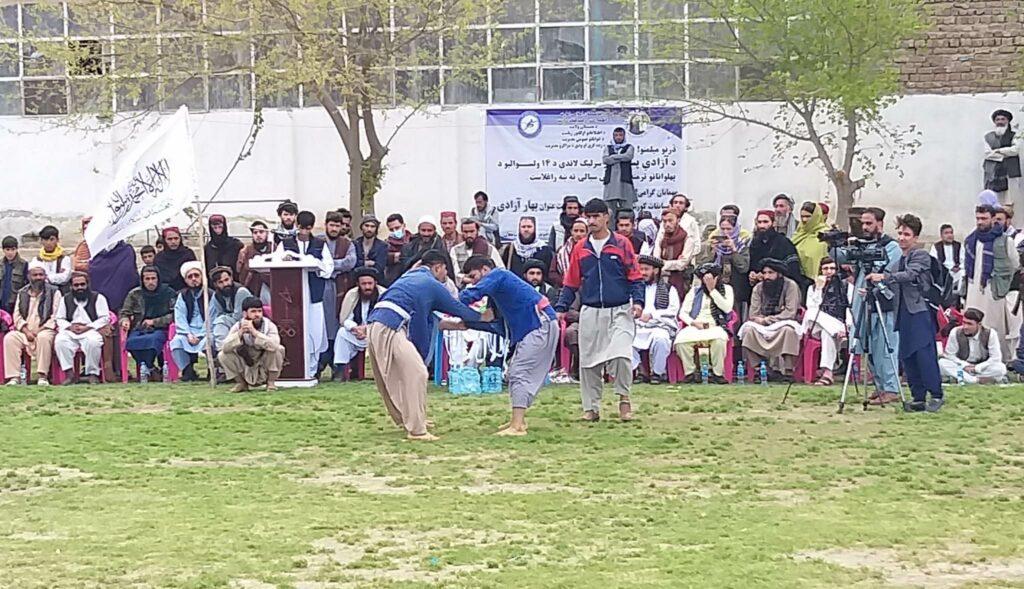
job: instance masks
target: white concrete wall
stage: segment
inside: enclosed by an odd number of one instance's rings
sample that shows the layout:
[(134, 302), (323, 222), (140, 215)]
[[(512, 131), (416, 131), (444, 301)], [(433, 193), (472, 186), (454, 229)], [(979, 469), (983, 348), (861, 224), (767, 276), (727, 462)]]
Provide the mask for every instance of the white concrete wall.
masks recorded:
[[(913, 210), (922, 215), (930, 233), (942, 222), (953, 222), (960, 232), (972, 223), (972, 205), (981, 185), (981, 135), (989, 129), (989, 113), (999, 107), (1022, 113), (1024, 93), (1008, 95), (910, 96), (886, 111), (886, 119), (898, 125), (918, 125), (921, 146), (917, 154), (898, 161), (903, 174), (880, 170), (857, 204), (880, 205), (894, 214)], [(0, 212), (13, 222), (12, 210), (28, 210), (43, 218), (74, 216), (90, 212), (106, 186), (123, 146), (124, 128), (88, 133), (59, 126), (51, 119), (0, 117)], [(447, 209), (468, 212), (473, 192), (485, 186), (483, 142), (486, 106), (416, 113), (398, 133), (387, 161), (388, 170), (376, 207), (379, 216), (398, 210), (409, 219)], [(290, 111), (265, 111), (266, 122), (251, 157), (239, 166), (219, 196), (223, 199), (290, 198), (317, 212), (347, 204), (346, 157), (328, 117), (318, 108)], [(696, 210), (714, 211), (727, 202), (736, 202), (744, 211), (744, 222), (751, 223), (753, 210), (766, 204), (771, 195), (785, 191), (800, 199), (824, 199), (831, 189), (817, 166), (771, 165), (772, 141), (763, 129), (729, 122), (687, 126), (685, 138), (688, 150), (682, 173), (687, 193), (693, 197)], [(202, 195), (208, 198), (230, 168), (250, 127), (249, 112), (217, 112), (194, 115), (192, 124)], [(273, 217), (274, 205), (215, 205), (216, 211), (232, 215)], [(379, 125), (386, 136), (404, 116), (405, 112), (388, 111)], [(34, 229), (14, 226), (0, 221), (0, 231), (23, 233)], [(763, 112), (771, 106), (748, 105)]]

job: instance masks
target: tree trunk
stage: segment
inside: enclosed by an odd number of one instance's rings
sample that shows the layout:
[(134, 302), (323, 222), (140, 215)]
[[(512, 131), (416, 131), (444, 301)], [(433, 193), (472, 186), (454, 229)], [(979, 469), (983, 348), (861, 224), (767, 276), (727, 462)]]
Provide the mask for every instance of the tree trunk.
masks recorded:
[(364, 162), (361, 152), (349, 153), (349, 190), (348, 207), (353, 216), (353, 227), (358, 227), (362, 220), (364, 210), (362, 206), (362, 179), (364, 172)]
[(851, 181), (845, 171), (838, 170), (832, 179), (837, 195), (837, 208), (835, 217), (837, 225), (846, 230), (850, 229), (849, 211), (853, 206), (855, 193), (864, 186), (865, 182), (863, 179)]

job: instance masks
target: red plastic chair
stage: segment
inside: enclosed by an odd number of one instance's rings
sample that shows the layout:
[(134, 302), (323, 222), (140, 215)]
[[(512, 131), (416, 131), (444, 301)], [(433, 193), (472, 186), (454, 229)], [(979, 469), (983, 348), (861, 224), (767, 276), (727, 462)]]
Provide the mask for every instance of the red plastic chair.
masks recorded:
[(821, 340), (806, 333), (801, 342), (801, 352), (800, 357), (794, 369), (794, 380), (798, 382), (803, 382), (807, 384), (813, 383), (816, 379), (817, 371), (821, 358)]

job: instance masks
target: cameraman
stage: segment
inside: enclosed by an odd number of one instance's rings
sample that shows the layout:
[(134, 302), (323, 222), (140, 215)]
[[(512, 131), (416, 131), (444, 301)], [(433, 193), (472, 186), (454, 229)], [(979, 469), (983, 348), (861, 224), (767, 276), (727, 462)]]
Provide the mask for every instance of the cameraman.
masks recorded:
[[(893, 292), (883, 285), (877, 288), (866, 284), (866, 275), (876, 273), (895, 272), (902, 256), (898, 243), (883, 233), (885, 211), (876, 207), (869, 207), (861, 214), (862, 240), (851, 239), (849, 246), (837, 248), (836, 258), (839, 265), (851, 262), (851, 254), (859, 254), (867, 250), (884, 251), (884, 260), (865, 264), (858, 262), (855, 267), (856, 275), (852, 311), (857, 347), (854, 352), (861, 355), (866, 351), (869, 357), (875, 388), (870, 398), (871, 404), (882, 405), (898, 400), (899, 376), (895, 368), (899, 343), (895, 328), (896, 312)], [(861, 314), (865, 304), (870, 305), (866, 311), (870, 319), (866, 324), (861, 324), (866, 316)], [(883, 315), (879, 316), (875, 304), (877, 299)], [(887, 338), (892, 352), (886, 347)]]
[[(867, 277), (872, 283), (888, 283), (895, 295), (900, 337), (900, 356), (903, 360), (903, 367), (912, 396), (912, 401), (907, 404), (906, 410), (913, 412), (938, 412), (944, 403), (942, 386), (935, 341), (937, 330), (936, 317), (924, 295), (924, 289), (930, 282), (930, 255), (917, 247), (922, 225), (920, 219), (913, 215), (908, 214), (897, 218), (899, 245), (902, 254), (895, 272), (873, 273)], [(931, 393), (931, 401), (927, 400), (927, 393)]]

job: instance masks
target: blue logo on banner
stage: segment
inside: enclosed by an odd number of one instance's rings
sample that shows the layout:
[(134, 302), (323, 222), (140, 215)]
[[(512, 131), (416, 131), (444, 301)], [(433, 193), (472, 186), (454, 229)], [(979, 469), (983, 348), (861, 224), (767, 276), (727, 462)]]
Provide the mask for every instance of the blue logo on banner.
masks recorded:
[(534, 111), (524, 111), (521, 115), (518, 121), (517, 126), (519, 133), (526, 138), (534, 138), (541, 132), (542, 126), (540, 115)]

